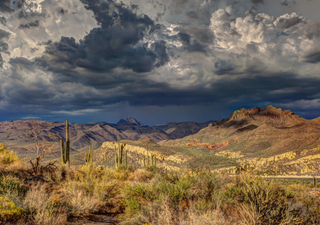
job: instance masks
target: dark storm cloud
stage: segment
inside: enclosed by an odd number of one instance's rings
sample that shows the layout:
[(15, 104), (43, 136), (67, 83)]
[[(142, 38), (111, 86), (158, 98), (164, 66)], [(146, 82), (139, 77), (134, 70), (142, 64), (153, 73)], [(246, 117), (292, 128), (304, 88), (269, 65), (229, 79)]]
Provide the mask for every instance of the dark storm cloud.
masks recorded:
[(320, 22), (318, 21), (311, 21), (313, 22), (309, 22), (305, 27), (304, 33), (306, 37), (310, 40), (314, 38), (315, 36), (315, 38), (319, 38), (320, 36)]
[(5, 41), (4, 43), (4, 40), (9, 38), (10, 35), (11, 34), (1, 29), (0, 30), (0, 68), (2, 68), (4, 63), (3, 56), (2, 58), (1, 52), (3, 52), (7, 54), (10, 54), (9, 50), (8, 52), (9, 46)]
[(314, 52), (305, 56), (304, 59), (305, 62), (312, 63), (319, 63), (320, 61), (320, 51), (318, 52)]
[(294, 0), (285, 0), (282, 2), (280, 2), (280, 5), (284, 6), (291, 7), (291, 6), (296, 4), (296, 1)]
[(4, 63), (4, 61), (1, 54), (0, 55), (0, 68), (2, 68)]
[(0, 52), (6, 52), (9, 53), (7, 52), (9, 48), (7, 43), (0, 41)]
[(0, 23), (3, 23), (1, 24), (6, 25), (6, 18), (4, 17), (0, 17)]
[(103, 0), (81, 0), (87, 10), (92, 10), (98, 23), (100, 24), (102, 29), (109, 30), (117, 24), (121, 25), (123, 28), (131, 30), (132, 33), (134, 29), (134, 33), (130, 34), (135, 36), (133, 38), (137, 41), (142, 37), (144, 32), (151, 26), (155, 23), (146, 15), (138, 16), (132, 10), (128, 8), (122, 3), (115, 3), (111, 0), (101, 1)]
[[(147, 44), (143, 44), (139, 43), (149, 32), (155, 26), (152, 20), (146, 15), (139, 16), (131, 11), (131, 9), (127, 8), (122, 4), (117, 4), (110, 1), (91, 0), (89, 1), (81, 0), (88, 10), (92, 10), (98, 23), (101, 27), (95, 28), (78, 43), (76, 43), (74, 38), (62, 37), (60, 42), (53, 43), (46, 47), (45, 55), (37, 60), (44, 65), (48, 66), (50, 70), (63, 72), (63, 69), (68, 70), (79, 67), (94, 71), (102, 72), (109, 71), (118, 67), (126, 69), (131, 69), (138, 73), (151, 71), (156, 66), (164, 65), (169, 59), (166, 50), (165, 42), (158, 42), (153, 45), (154, 49), (148, 48)], [(68, 63), (67, 68), (65, 64)], [(65, 65), (61, 67), (60, 64)]]
[(7, 32), (1, 29), (0, 30), (0, 40), (7, 38), (10, 36), (10, 33)]
[(27, 29), (25, 28), (29, 29), (33, 27), (38, 27), (40, 25), (39, 20), (38, 20), (24, 24), (20, 24), (19, 27), (21, 29)]
[(212, 44), (214, 37), (213, 33), (209, 30), (207, 26), (201, 25), (203, 26), (193, 27), (192, 27), (188, 29), (185, 28), (184, 31), (188, 31), (189, 33), (193, 35), (193, 36), (196, 40), (201, 42), (204, 43), (208, 44)]
[(155, 65), (155, 67), (159, 67), (165, 65), (165, 63), (169, 62), (169, 57), (167, 53), (166, 48), (165, 41), (157, 41), (157, 42), (153, 44), (154, 52), (156, 52), (158, 56), (159, 62), (158, 61)]
[[(85, 107), (97, 106), (101, 101), (102, 97), (86, 91), (79, 93), (75, 93), (71, 91), (71, 86), (65, 86), (68, 88), (66, 89), (59, 90), (59, 85), (63, 85), (57, 81), (53, 83), (44, 82), (41, 78), (35, 79), (31, 82), (25, 80), (25, 73), (31, 73), (36, 74), (39, 70), (39, 63), (22, 57), (18, 58), (10, 59), (9, 63), (11, 63), (12, 75), (8, 76), (7, 81), (10, 81), (5, 89), (6, 99), (10, 104), (10, 108), (13, 110), (18, 110), (32, 111), (37, 108), (41, 109), (45, 109), (49, 111), (64, 109), (70, 110), (75, 109), (79, 109), (85, 105)], [(69, 97), (65, 98), (60, 96), (64, 92), (68, 93)], [(54, 89), (53, 85), (58, 85)]]
[[(301, 19), (297, 17), (293, 17), (295, 18), (292, 18), (285, 20), (283, 25), (282, 28), (286, 29), (291, 27), (301, 22)], [(280, 22), (282, 22), (281, 20)]]
[(179, 31), (178, 36), (182, 42), (182, 43), (186, 45), (190, 45), (190, 43), (191, 35), (184, 33), (180, 32)]
[(11, 7), (11, 0), (1, 0), (0, 3), (0, 11), (5, 12), (10, 12), (14, 11)]
[[(183, 27), (178, 29), (181, 30), (177, 35), (178, 39), (183, 43), (185, 49), (189, 52), (200, 52), (206, 54), (207, 52), (208, 46), (206, 45), (212, 44), (214, 37), (212, 33), (208, 28), (207, 26), (203, 25), (201, 26), (195, 27), (181, 26)], [(170, 37), (173, 38), (175, 37)]]
[[(198, 88), (174, 89), (165, 84), (148, 82), (146, 83), (136, 83), (137, 87), (144, 87), (142, 92), (140, 88), (127, 87), (123, 89), (126, 94), (124, 98), (121, 97), (117, 99), (120, 100), (128, 101), (130, 105), (134, 106), (153, 105), (157, 106), (184, 105), (210, 104), (219, 103), (230, 106), (236, 102), (240, 104), (268, 102), (281, 103), (288, 103), (303, 99), (314, 99), (318, 94), (319, 96), (318, 88), (320, 84), (320, 79), (311, 78), (307, 79), (300, 78), (293, 74), (283, 73), (281, 74), (270, 74), (263, 76), (254, 76), (245, 78), (233, 79), (223, 79), (212, 84), (210, 88), (196, 87)], [(289, 92), (285, 90), (291, 90)]]
[(50, 39), (44, 42), (42, 42), (38, 45), (47, 45), (52, 44), (53, 41)]
[(10, 58), (9, 63), (14, 67), (12, 68), (17, 69), (17, 67), (21, 67), (31, 71), (33, 71), (33, 70), (35, 63), (35, 62), (26, 58), (22, 57), (17, 57), (15, 58)]
[(59, 7), (56, 9), (58, 13), (63, 15), (69, 11), (66, 9), (61, 8), (63, 7)]
[(248, 53), (257, 53), (258, 51), (257, 47), (255, 43), (251, 42), (252, 43), (248, 43), (246, 46), (246, 49)]
[(15, 5), (14, 3), (13, 5), (11, 0), (1, 0), (0, 3), (0, 11), (5, 12), (13, 12), (16, 10), (14, 9), (19, 9), (25, 4), (25, 0), (15, 0)]

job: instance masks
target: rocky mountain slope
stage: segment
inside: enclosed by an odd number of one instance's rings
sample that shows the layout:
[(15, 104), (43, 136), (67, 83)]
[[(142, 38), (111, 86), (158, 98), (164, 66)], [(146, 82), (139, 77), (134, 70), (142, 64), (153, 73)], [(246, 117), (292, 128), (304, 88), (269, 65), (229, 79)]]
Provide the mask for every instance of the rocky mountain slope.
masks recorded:
[[(149, 127), (145, 125), (133, 118), (126, 118), (120, 120), (117, 124), (113, 124), (104, 122), (92, 123), (70, 123), (69, 127), (71, 146), (73, 152), (90, 145), (90, 140), (94, 148), (100, 147), (103, 142), (120, 140), (137, 140), (150, 139), (156, 142), (163, 140), (167, 140), (184, 137), (184, 136), (196, 133), (201, 129), (208, 126), (209, 122), (205, 123), (188, 122), (176, 123), (169, 123), (169, 125), (165, 125)], [(36, 150), (34, 143), (24, 136), (29, 133), (33, 126), (31, 120), (19, 120), (17, 121), (5, 121), (0, 123), (0, 142), (5, 144), (9, 149), (14, 150), (23, 155), (27, 155)], [(59, 149), (58, 138), (65, 138), (65, 122), (57, 122), (35, 121), (35, 126), (38, 130), (41, 126), (42, 133), (38, 139), (44, 142), (49, 133), (57, 135), (57, 140), (50, 139), (48, 143), (57, 143), (54, 147), (56, 153), (59, 154)]]
[(174, 140), (165, 140), (158, 143), (169, 146), (184, 146), (192, 148), (199, 148), (213, 152), (225, 151), (230, 153), (235, 152), (240, 152), (239, 154), (244, 157), (267, 157), (295, 150), (297, 151), (317, 147), (320, 143), (320, 119), (307, 120), (295, 114), (289, 110), (284, 110), (271, 106), (265, 108), (257, 107), (250, 109), (241, 109), (234, 112), (226, 119), (220, 120), (192, 135), (187, 136), (183, 138)]

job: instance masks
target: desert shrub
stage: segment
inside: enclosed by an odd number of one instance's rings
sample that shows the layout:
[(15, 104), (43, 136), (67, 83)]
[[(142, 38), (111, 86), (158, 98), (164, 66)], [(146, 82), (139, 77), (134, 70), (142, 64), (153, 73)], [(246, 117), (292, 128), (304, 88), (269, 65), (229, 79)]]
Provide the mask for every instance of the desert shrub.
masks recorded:
[(145, 182), (149, 181), (149, 180), (155, 175), (150, 172), (145, 170), (139, 169), (135, 171), (129, 175), (128, 180), (132, 181)]
[(163, 197), (160, 201), (156, 201), (143, 205), (139, 214), (137, 214), (129, 220), (124, 221), (119, 224), (126, 225), (135, 225), (139, 224), (144, 225), (150, 224), (157, 225), (210, 225), (222, 224), (229, 225), (234, 224), (227, 221), (224, 217), (222, 213), (219, 209), (210, 210), (206, 210), (200, 211), (193, 207), (184, 210), (174, 211), (172, 210), (170, 200), (168, 197)]
[(318, 196), (310, 195), (302, 195), (301, 198), (300, 207), (295, 207), (295, 210), (304, 223), (305, 224), (320, 224), (320, 203), (319, 194)]
[(248, 176), (243, 176), (240, 191), (240, 195), (238, 201), (240, 203), (242, 203), (241, 209), (246, 212), (250, 212), (253, 214), (249, 217), (255, 217), (255, 219), (257, 224), (271, 224), (292, 223), (295, 219), (293, 214), (289, 209), (289, 200), (295, 197), (292, 192), (288, 192), (285, 187), (281, 185), (275, 181), (266, 181), (261, 178)]
[(1, 176), (0, 177), (0, 195), (15, 194), (22, 197), (25, 195), (28, 189), (22, 184), (21, 184), (19, 180), (13, 177), (3, 175)]
[(39, 183), (40, 184), (36, 184), (32, 185), (26, 194), (26, 195), (23, 202), (24, 207), (28, 213), (28, 214), (32, 216), (36, 214), (44, 209), (47, 203), (48, 198), (49, 198), (44, 185), (42, 185)]
[[(157, 201), (160, 202), (164, 199), (169, 199), (168, 205), (171, 209), (169, 210), (178, 211), (182, 208), (188, 208), (191, 200), (196, 200), (197, 196), (197, 192), (194, 190), (197, 190), (197, 181), (194, 177), (176, 173), (169, 173), (168, 175), (162, 176), (156, 176), (150, 183), (144, 184), (126, 184), (123, 190), (124, 199), (123, 204), (126, 208), (126, 213), (130, 215), (131, 214), (136, 214), (141, 212), (141, 207), (147, 202)], [(206, 198), (206, 189), (200, 198)]]
[(20, 219), (23, 214), (23, 209), (20, 207), (16, 206), (14, 202), (11, 201), (0, 195), (0, 221), (16, 221)]
[(9, 165), (13, 163), (18, 160), (19, 160), (19, 158), (16, 153), (12, 151), (8, 151), (6, 146), (4, 146), (1, 142), (0, 145), (0, 164)]
[(240, 186), (239, 188), (238, 186), (234, 184), (232, 185), (231, 186), (226, 188), (227, 189), (222, 192), (223, 200), (224, 202), (228, 203), (232, 203), (236, 202), (237, 199), (241, 192)]
[(39, 225), (44, 225), (42, 224), (51, 225), (63, 225), (67, 224), (67, 215), (66, 213), (62, 213), (54, 215), (52, 215), (47, 211), (45, 210), (41, 210), (35, 214), (33, 220), (34, 224)]
[(90, 196), (86, 195), (83, 191), (73, 189), (68, 192), (68, 202), (70, 206), (69, 212), (68, 213), (74, 216), (80, 215), (84, 215), (88, 214), (93, 213), (99, 210), (100, 204), (100, 203), (99, 199), (95, 198), (94, 196)]

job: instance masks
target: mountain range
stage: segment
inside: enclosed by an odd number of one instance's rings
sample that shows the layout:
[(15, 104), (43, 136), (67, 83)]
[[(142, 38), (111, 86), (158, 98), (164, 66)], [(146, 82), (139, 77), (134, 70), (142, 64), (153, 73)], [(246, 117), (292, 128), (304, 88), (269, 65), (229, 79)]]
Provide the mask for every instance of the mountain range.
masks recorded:
[[(173, 122), (161, 125), (153, 126), (146, 126), (132, 117), (130, 118), (121, 119), (117, 124), (103, 122), (77, 123), (69, 123), (69, 127), (71, 148), (74, 152), (89, 145), (91, 141), (94, 148), (100, 147), (102, 143), (108, 141), (127, 140), (137, 140), (150, 139), (155, 142), (163, 140), (168, 140), (185, 137), (185, 136), (196, 133), (201, 129), (207, 126), (214, 121), (209, 121), (205, 123), (189, 122)], [(0, 122), (0, 142), (5, 144), (6, 146), (22, 155), (28, 155), (35, 151), (35, 146), (34, 141), (31, 141), (24, 136), (31, 131), (33, 127), (32, 123), (34, 123), (34, 127), (39, 130), (40, 126), (42, 131), (39, 137), (39, 141), (45, 141), (49, 133), (57, 135), (60, 138), (65, 138), (65, 134), (66, 122), (62, 121), (58, 122), (36, 121), (28, 120), (19, 120), (15, 121), (8, 121)], [(59, 145), (57, 144), (54, 148), (58, 154)], [(47, 143), (52, 143), (55, 141), (51, 138)]]
[[(155, 126), (147, 126), (133, 118), (122, 119), (116, 124), (103, 122), (79, 123), (70, 123), (70, 137), (72, 154), (79, 154), (79, 160), (83, 158), (82, 154), (88, 147), (91, 140), (94, 149), (101, 149), (97, 152), (111, 151), (107, 154), (112, 157), (114, 150), (100, 147), (114, 141), (121, 140), (128, 140), (129, 145), (139, 145), (144, 148), (145, 143), (141, 141), (146, 139), (152, 141), (149, 145), (149, 150), (156, 149), (167, 154), (176, 154), (185, 159), (185, 166), (190, 162), (197, 166), (201, 163), (222, 165), (225, 161), (230, 165), (240, 161), (256, 158), (268, 158), (287, 153), (294, 153), (296, 159), (310, 155), (320, 154), (320, 118), (309, 120), (305, 119), (289, 110), (284, 110), (271, 106), (265, 108), (257, 107), (250, 109), (241, 109), (233, 112), (228, 118), (217, 121), (209, 121), (205, 123), (189, 122), (172, 122)], [(32, 129), (32, 120), (19, 120), (17, 121), (6, 121), (0, 123), (0, 142), (4, 143), (10, 150), (14, 150), (23, 157), (34, 157), (36, 144), (23, 136)], [(43, 140), (50, 132), (61, 138), (65, 138), (65, 122), (34, 121), (43, 127), (43, 132), (38, 139)], [(59, 141), (48, 140), (50, 144), (56, 143), (53, 153), (49, 158), (60, 158)], [(296, 155), (301, 152), (301, 156)]]

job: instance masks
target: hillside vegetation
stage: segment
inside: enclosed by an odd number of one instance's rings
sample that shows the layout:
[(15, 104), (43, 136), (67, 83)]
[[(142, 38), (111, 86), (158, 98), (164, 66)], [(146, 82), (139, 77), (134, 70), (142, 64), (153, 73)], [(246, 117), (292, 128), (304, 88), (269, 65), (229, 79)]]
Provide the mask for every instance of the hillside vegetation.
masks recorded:
[(204, 169), (172, 171), (166, 170), (159, 166), (147, 164), (143, 169), (135, 169), (129, 164), (127, 168), (123, 167), (114, 168), (101, 166), (97, 167), (93, 164), (68, 167), (57, 162), (42, 164), (37, 160), (27, 163), (14, 156), (2, 145), (1, 158), (12, 158), (8, 160), (2, 160), (0, 164), (1, 173), (0, 180), (0, 220), (6, 224), (79, 224), (93, 223), (99, 221), (108, 224), (157, 224), (161, 225), (178, 224), (198, 225), (205, 224), (315, 224), (320, 223), (320, 191), (314, 189), (312, 184), (307, 182), (294, 182), (288, 183), (284, 181), (265, 180), (248, 172), (235, 176), (229, 176), (220, 172), (210, 172)]
[[(226, 119), (221, 120), (201, 130), (195, 134), (187, 136), (181, 139), (162, 141), (157, 143), (163, 146), (177, 146), (210, 152), (214, 155), (222, 157), (225, 159), (234, 159), (239, 166), (247, 165), (259, 171), (259, 167), (266, 167), (275, 166), (282, 167), (283, 174), (310, 174), (319, 173), (320, 151), (320, 123), (318, 119), (308, 120), (296, 115), (289, 110), (285, 111), (269, 105), (267, 108), (262, 108), (242, 109), (234, 112)], [(233, 170), (237, 167), (233, 167), (228, 170)]]

